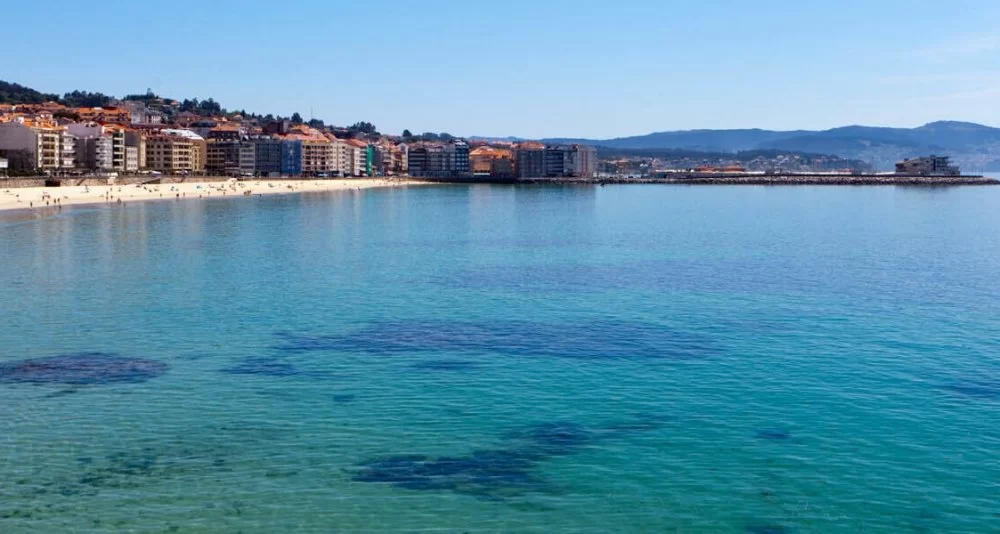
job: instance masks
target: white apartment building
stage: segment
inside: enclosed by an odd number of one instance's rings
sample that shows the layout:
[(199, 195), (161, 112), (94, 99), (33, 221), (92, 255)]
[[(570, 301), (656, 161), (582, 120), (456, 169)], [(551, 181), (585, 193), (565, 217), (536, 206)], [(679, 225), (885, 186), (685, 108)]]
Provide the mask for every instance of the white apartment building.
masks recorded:
[(72, 154), (72, 149), (64, 149), (63, 144), (72, 138), (64, 136), (64, 130), (53, 124), (44, 124), (26, 120), (20, 120), (0, 124), (0, 150), (7, 152), (7, 159), (17, 162), (10, 167), (21, 167), (32, 170), (42, 171), (72, 168), (72, 164), (65, 159), (66, 154)]

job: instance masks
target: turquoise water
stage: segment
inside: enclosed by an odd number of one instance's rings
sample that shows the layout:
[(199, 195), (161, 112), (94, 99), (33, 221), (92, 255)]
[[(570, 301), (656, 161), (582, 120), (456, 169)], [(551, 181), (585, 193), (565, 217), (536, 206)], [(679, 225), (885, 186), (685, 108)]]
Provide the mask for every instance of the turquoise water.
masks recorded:
[(1000, 305), (996, 283), (1000, 259), (1000, 188), (685, 187), (681, 186), (547, 187), (442, 186), (259, 198), (153, 203), (78, 209), (36, 221), (0, 223), (0, 532), (752, 532), (999, 532), (1000, 524)]

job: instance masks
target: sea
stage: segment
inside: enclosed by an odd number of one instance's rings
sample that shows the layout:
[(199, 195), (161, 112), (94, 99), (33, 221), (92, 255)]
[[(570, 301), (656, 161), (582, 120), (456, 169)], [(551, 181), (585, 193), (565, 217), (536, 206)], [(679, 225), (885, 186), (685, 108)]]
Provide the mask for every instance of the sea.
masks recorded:
[(1, 533), (489, 533), (1000, 533), (1000, 187), (685, 186), (681, 185), (549, 186), (440, 185), (309, 194), (152, 202), (72, 208), (36, 220), (4, 219), (0, 224), (0, 525)]

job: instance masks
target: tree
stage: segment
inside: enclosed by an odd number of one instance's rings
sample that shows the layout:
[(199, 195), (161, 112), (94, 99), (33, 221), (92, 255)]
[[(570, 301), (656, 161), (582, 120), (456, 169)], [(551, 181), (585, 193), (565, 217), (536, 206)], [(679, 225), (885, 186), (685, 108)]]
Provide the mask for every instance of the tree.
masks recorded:
[(160, 99), (160, 97), (153, 92), (151, 88), (148, 88), (146, 94), (134, 94), (126, 95), (122, 100), (142, 101), (147, 102)]
[(320, 129), (324, 128), (325, 125), (323, 120), (317, 119), (311, 119), (308, 121), (308, 125), (314, 128)]
[(446, 132), (441, 132), (438, 137), (442, 140), (445, 141), (450, 141), (456, 139), (452, 135)]
[(201, 102), (197, 107), (199, 112), (206, 115), (217, 115), (224, 114), (225, 112), (221, 105), (212, 98), (208, 98), (207, 100)]
[(93, 93), (85, 91), (76, 90), (64, 94), (63, 104), (70, 107), (98, 107), (110, 105), (113, 99), (109, 96), (97, 92)]
[(296, 124), (300, 124), (304, 122), (301, 116), (298, 112), (294, 112), (291, 118), (291, 122)]
[(402, 133), (402, 137), (408, 139), (413, 137), (412, 133), (408, 129), (404, 129), (404, 130)]
[(358, 122), (348, 127), (348, 130), (352, 133), (362, 133), (375, 136), (379, 135), (376, 127), (372, 123), (361, 121), (363, 122)]
[(0, 81), (0, 104), (19, 104), (23, 103), (30, 104), (37, 104), (49, 101), (59, 101), (59, 96), (52, 94), (45, 94), (24, 86), (14, 83)]

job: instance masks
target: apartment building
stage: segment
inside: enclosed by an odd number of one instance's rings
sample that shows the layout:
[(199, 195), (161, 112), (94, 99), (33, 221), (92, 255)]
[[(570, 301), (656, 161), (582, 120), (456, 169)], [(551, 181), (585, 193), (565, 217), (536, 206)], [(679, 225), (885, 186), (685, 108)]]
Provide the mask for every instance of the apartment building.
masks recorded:
[(512, 175), (513, 163), (513, 155), (512, 150), (487, 146), (482, 146), (471, 150), (469, 155), (470, 169), (473, 174), (480, 175), (488, 175), (507, 176)]
[[(128, 153), (131, 148), (136, 155), (136, 170), (147, 168), (146, 157), (146, 136), (143, 132), (136, 130), (125, 130), (124, 134), (126, 147), (126, 159), (128, 162)], [(128, 168), (128, 163), (125, 164)]]
[(281, 139), (281, 153), (280, 174), (288, 176), (297, 176), (302, 174), (303, 150), (303, 142), (298, 139)]
[[(126, 172), (126, 137), (124, 128), (113, 126), (106, 126), (92, 122), (90, 123), (79, 123), (66, 125), (66, 131), (76, 139), (76, 152), (75, 156), (77, 165), (85, 169), (106, 171), (111, 170), (122, 172)], [(106, 157), (110, 158), (110, 162), (104, 161)]]
[(130, 173), (136, 172), (140, 169), (139, 160), (139, 151), (137, 147), (133, 146), (125, 146), (125, 172)]
[(107, 129), (109, 135), (111, 140), (112, 154), (112, 169), (121, 172), (126, 171), (126, 155), (125, 130), (120, 127), (113, 127)]
[(408, 163), (410, 175), (420, 177), (453, 177), (466, 176), (470, 174), (469, 151), (468, 145), (462, 141), (454, 141), (446, 143), (420, 143), (409, 147)]
[(255, 172), (256, 162), (256, 152), (254, 143), (248, 140), (208, 139), (207, 144), (206, 170), (209, 174), (224, 175), (236, 175)]
[(546, 167), (545, 146), (539, 143), (522, 143), (515, 148), (515, 173), (518, 178), (537, 178), (545, 176)]
[(584, 145), (550, 145), (546, 146), (539, 143), (523, 143), (515, 149), (515, 175), (520, 178), (531, 178), (592, 177), (596, 171), (597, 160), (595, 148)]
[(343, 148), (345, 152), (344, 160), (345, 166), (342, 171), (345, 176), (350, 176), (359, 177), (367, 174), (367, 152), (368, 144), (362, 141), (355, 139), (349, 139), (344, 142)]
[(186, 136), (175, 135), (166, 133), (158, 133), (146, 137), (146, 161), (147, 167), (153, 170), (173, 174), (184, 174), (193, 172), (195, 168), (194, 160), (195, 154), (194, 141)]
[(573, 166), (572, 171), (574, 176), (588, 178), (594, 177), (597, 171), (598, 161), (596, 149), (592, 146), (584, 145), (574, 145), (574, 157), (572, 163)]
[(256, 169), (256, 146), (248, 141), (244, 140), (240, 145), (238, 158), (239, 162), (239, 168), (242, 175), (254, 174)]
[(62, 129), (59, 133), (60, 137), (60, 154), (61, 158), (60, 167), (62, 169), (70, 169), (74, 168), (76, 160), (76, 137), (70, 133), (66, 129)]
[[(112, 148), (112, 141), (110, 136), (105, 135), (94, 136), (78, 137), (76, 141), (76, 148), (75, 155), (77, 168), (101, 172), (106, 172), (114, 170)], [(124, 170), (124, 164), (121, 169)]]
[(17, 170), (48, 171), (72, 168), (72, 159), (67, 161), (66, 156), (72, 156), (73, 148), (65, 148), (63, 143), (72, 143), (72, 137), (65, 134), (65, 130), (49, 120), (19, 117), (15, 121), (0, 123), (0, 150), (10, 161), (11, 168)]
[(395, 173), (400, 174), (404, 174), (408, 172), (408, 145), (402, 143), (395, 146), (391, 149), (392, 153), (392, 168)]
[(203, 173), (207, 162), (207, 144), (205, 139), (192, 131), (184, 129), (163, 129), (160, 133), (166, 135), (182, 138), (191, 142), (191, 167), (190, 172), (195, 173)]
[(249, 137), (248, 141), (254, 145), (254, 154), (255, 158), (254, 169), (257, 174), (261, 176), (277, 176), (281, 174), (282, 170), (282, 140), (279, 138), (262, 135)]
[(303, 136), (302, 165), (302, 173), (308, 176), (329, 175), (338, 171), (339, 163), (337, 159), (334, 144), (321, 135), (317, 137), (311, 136)]

